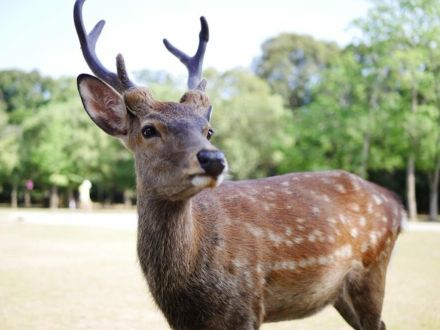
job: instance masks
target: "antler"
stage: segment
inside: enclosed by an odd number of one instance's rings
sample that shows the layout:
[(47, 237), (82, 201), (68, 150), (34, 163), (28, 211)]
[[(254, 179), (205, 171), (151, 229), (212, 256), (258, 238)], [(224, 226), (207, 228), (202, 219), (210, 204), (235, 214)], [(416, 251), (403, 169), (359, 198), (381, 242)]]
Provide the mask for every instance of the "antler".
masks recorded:
[(95, 75), (120, 92), (124, 91), (135, 85), (129, 80), (123, 57), (120, 53), (116, 58), (117, 74), (114, 73), (105, 68), (104, 66), (97, 57), (96, 52), (96, 43), (105, 24), (105, 20), (100, 20), (91, 31), (88, 35), (83, 24), (82, 7), (85, 0), (76, 0), (74, 8), (74, 20), (75, 26), (80, 43), (83, 55), (90, 69)]
[(186, 67), (188, 71), (188, 88), (191, 89), (199, 88), (204, 89), (205, 85), (201, 80), (202, 69), (204, 56), (207, 44), (209, 40), (209, 30), (208, 25), (206, 20), (203, 16), (200, 18), (201, 24), (201, 30), (199, 34), (199, 44), (195, 55), (191, 57), (175, 47), (166, 39), (163, 40), (165, 47), (183, 63)]

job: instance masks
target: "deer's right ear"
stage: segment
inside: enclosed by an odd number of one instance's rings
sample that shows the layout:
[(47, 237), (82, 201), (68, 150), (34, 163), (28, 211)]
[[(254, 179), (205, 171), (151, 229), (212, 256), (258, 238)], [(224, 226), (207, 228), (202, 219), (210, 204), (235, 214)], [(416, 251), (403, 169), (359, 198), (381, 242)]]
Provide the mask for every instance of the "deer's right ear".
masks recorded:
[(128, 113), (123, 98), (118, 92), (108, 85), (97, 78), (87, 74), (82, 74), (78, 76), (77, 81), (78, 88), (85, 110), (96, 125), (110, 135), (117, 137), (122, 137), (126, 135), (128, 131)]

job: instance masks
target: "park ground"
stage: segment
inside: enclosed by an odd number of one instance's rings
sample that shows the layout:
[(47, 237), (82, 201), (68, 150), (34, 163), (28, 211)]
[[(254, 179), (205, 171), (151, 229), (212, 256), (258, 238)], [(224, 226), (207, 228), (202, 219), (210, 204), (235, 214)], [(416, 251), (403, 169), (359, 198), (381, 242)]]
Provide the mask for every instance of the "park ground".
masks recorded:
[[(0, 330), (100, 329), (163, 330), (169, 328), (149, 295), (136, 258), (135, 244), (136, 236), (136, 217), (134, 212), (121, 211), (117, 212), (25, 211), (15, 211), (0, 209)], [(440, 330), (440, 226), (424, 224), (411, 226), (399, 238), (389, 269), (383, 315), (389, 330)], [(301, 329), (312, 329), (337, 330), (350, 329), (331, 307), (318, 314), (305, 320), (267, 324), (263, 325), (262, 330)]]

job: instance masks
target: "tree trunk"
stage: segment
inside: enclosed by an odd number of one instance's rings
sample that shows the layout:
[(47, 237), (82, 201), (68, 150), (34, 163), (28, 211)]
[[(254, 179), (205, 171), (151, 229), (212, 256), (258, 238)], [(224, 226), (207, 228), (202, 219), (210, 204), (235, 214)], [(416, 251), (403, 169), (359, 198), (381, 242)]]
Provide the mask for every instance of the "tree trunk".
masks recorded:
[(59, 204), (59, 201), (58, 190), (56, 186), (52, 186), (51, 189), (50, 194), (50, 198), (49, 205), (51, 209), (55, 209), (58, 208)]
[(67, 190), (67, 194), (68, 208), (71, 209), (76, 209), (77, 207), (77, 205), (76, 200), (74, 195), (73, 190), (70, 186)]
[(15, 182), (12, 187), (11, 194), (11, 207), (13, 208), (17, 208), (18, 206), (18, 198), (17, 185)]
[(437, 221), (438, 219), (438, 187), (439, 183), (440, 161), (440, 157), (437, 157), (434, 171), (430, 173), (428, 173), (429, 187), (430, 191), (429, 208), (429, 220), (432, 221)]
[(25, 188), (24, 195), (24, 206), (27, 208), (31, 207), (31, 199), (30, 190), (26, 189)]
[(360, 176), (365, 179), (367, 178), (368, 162), (369, 157), (370, 141), (370, 133), (369, 131), (364, 134), (363, 139), (362, 158), (361, 168), (360, 172)]
[[(410, 135), (411, 150), (407, 162), (407, 171), (406, 176), (407, 190), (407, 203), (409, 215), (409, 220), (413, 221), (417, 220), (417, 207), (416, 194), (415, 171), (415, 156), (414, 151), (416, 147), (416, 143), (414, 137)], [(412, 93), (411, 112), (414, 113), (417, 111), (417, 92), (414, 81), (412, 87)]]
[(412, 152), (409, 156), (407, 164), (406, 183), (407, 181), (407, 203), (409, 215), (409, 220), (413, 221), (417, 219), (417, 204), (416, 200), (415, 181), (415, 158)]
[(131, 207), (132, 205), (131, 198), (131, 194), (129, 190), (125, 189), (123, 195), (124, 201), (124, 205), (127, 207)]

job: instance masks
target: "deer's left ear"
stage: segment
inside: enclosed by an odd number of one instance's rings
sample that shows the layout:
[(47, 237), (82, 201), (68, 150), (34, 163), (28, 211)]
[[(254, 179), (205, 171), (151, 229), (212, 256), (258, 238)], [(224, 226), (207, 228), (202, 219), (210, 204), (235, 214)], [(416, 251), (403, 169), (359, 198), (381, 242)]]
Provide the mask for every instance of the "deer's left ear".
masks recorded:
[(97, 78), (87, 74), (80, 74), (77, 79), (78, 89), (85, 109), (88, 114), (95, 124), (108, 134), (117, 137), (122, 138), (127, 135), (128, 129), (128, 113), (123, 98), (118, 92), (108, 85)]

